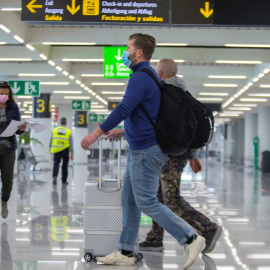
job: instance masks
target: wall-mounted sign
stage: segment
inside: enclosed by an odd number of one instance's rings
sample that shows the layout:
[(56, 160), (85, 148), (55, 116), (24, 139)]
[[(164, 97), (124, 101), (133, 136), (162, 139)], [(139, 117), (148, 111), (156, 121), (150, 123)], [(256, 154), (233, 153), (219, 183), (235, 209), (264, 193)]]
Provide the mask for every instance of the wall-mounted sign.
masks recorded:
[(13, 80), (9, 81), (9, 83), (11, 86), (13, 94), (16, 95), (34, 96), (38, 96), (40, 95), (39, 86), (39, 81), (18, 81)]
[(138, 0), (134, 1), (124, 0), (107, 1), (99, 0), (68, 0), (64, 1), (48, 0), (22, 0), (22, 15), (21, 17), (22, 21), (56, 22), (69, 21), (99, 23), (116, 23), (124, 24), (128, 23), (139, 24), (143, 23), (146, 24), (168, 24), (169, 20), (169, 9), (168, 0)]
[(126, 50), (126, 47), (104, 47), (104, 57), (103, 68), (104, 78), (129, 78), (129, 77), (132, 72), (129, 68), (124, 65), (122, 61), (122, 55), (124, 50)]
[(120, 102), (108, 102), (108, 110), (114, 110), (115, 108), (119, 103)]
[(105, 115), (99, 114), (89, 114), (88, 120), (90, 121), (88, 122), (104, 122), (105, 118)]

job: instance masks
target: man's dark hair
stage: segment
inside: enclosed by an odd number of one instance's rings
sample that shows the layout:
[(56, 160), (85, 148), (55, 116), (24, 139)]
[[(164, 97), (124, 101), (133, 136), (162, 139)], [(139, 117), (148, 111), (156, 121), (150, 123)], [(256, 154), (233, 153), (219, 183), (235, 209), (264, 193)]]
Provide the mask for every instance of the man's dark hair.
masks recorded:
[(143, 53), (145, 59), (149, 61), (151, 58), (154, 52), (156, 44), (156, 42), (155, 38), (149, 35), (140, 33), (134, 33), (136, 34), (132, 34), (129, 38), (129, 40), (134, 39), (134, 47), (137, 49), (142, 49)]
[(67, 118), (64, 117), (60, 119), (60, 124), (62, 125), (66, 125), (67, 123)]
[(9, 89), (9, 93), (8, 98), (9, 96), (9, 101), (12, 101), (10, 102), (15, 103), (15, 101), (12, 90), (10, 84), (6, 81), (0, 81), (0, 88), (2, 88)]

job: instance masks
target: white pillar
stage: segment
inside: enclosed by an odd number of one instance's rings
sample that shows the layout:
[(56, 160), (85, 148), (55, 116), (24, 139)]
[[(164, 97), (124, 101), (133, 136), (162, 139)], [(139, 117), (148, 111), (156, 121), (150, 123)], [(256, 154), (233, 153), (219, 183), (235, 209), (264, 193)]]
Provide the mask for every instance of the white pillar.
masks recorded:
[(261, 155), (263, 151), (270, 151), (270, 138), (269, 140), (270, 134), (270, 107), (263, 106), (258, 108), (259, 113), (258, 114), (258, 127), (259, 147), (259, 158), (260, 156), (259, 163), (259, 167), (261, 167), (261, 163), (262, 159), (261, 160)]
[(256, 135), (257, 137), (258, 131), (258, 115), (253, 113), (246, 113), (245, 116), (245, 127), (244, 134), (245, 132), (244, 141), (244, 152), (245, 166), (251, 167), (253, 166), (254, 158), (254, 153), (253, 140)]

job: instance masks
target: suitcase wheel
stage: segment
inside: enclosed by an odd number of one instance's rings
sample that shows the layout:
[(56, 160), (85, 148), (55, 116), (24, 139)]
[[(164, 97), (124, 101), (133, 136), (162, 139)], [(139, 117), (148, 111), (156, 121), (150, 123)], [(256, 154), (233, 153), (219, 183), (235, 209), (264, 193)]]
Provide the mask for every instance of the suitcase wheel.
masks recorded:
[(92, 258), (92, 254), (88, 253), (84, 255), (84, 258), (85, 262), (90, 262), (91, 261), (93, 257)]
[(142, 260), (143, 258), (143, 254), (142, 253), (138, 253), (136, 257), (135, 255), (135, 261), (136, 263)]

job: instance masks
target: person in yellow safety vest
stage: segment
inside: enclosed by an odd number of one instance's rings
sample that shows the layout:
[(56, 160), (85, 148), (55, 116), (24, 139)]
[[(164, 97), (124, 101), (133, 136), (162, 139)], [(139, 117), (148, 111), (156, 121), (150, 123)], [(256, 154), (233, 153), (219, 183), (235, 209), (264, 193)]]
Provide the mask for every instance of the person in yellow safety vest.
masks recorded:
[(53, 129), (50, 144), (50, 153), (53, 154), (53, 171), (52, 175), (53, 179), (53, 185), (57, 185), (57, 178), (59, 170), (59, 165), (61, 161), (61, 159), (63, 160), (62, 167), (62, 184), (64, 185), (68, 185), (67, 179), (68, 177), (69, 152), (71, 152), (70, 158), (73, 160), (73, 147), (72, 132), (70, 129), (66, 128), (67, 121), (68, 120), (64, 117), (60, 119), (60, 126), (57, 127)]

